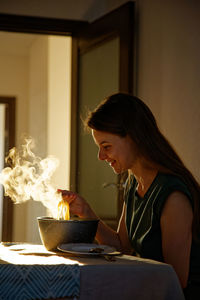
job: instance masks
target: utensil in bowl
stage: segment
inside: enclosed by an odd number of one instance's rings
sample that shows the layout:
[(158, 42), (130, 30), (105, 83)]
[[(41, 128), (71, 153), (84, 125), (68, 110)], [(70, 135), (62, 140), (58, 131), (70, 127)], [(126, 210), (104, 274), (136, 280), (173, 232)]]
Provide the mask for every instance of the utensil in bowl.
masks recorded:
[(61, 244), (74, 243), (93, 243), (96, 233), (99, 220), (97, 219), (82, 219), (60, 220), (44, 216), (42, 217), (37, 217), (38, 224), (40, 236), (42, 242), (46, 249), (50, 251), (57, 250), (57, 246)]

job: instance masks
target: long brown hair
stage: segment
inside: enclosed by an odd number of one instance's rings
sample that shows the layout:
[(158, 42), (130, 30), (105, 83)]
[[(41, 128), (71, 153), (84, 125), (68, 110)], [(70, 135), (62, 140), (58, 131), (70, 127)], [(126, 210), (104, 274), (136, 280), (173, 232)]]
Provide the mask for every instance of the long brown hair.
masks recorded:
[(193, 202), (193, 211), (194, 215), (193, 220), (193, 234), (195, 238), (200, 237), (200, 186), (192, 174), (185, 166), (182, 161), (168, 141), (159, 130), (157, 123), (151, 111), (145, 103), (137, 97), (128, 94), (118, 93), (108, 97), (101, 103), (98, 106), (94, 111), (89, 113), (88, 117), (85, 122), (86, 126), (92, 129), (107, 132), (118, 135), (122, 137), (129, 135), (137, 146), (142, 156), (153, 162), (169, 172), (181, 178), (187, 186), (192, 196)]

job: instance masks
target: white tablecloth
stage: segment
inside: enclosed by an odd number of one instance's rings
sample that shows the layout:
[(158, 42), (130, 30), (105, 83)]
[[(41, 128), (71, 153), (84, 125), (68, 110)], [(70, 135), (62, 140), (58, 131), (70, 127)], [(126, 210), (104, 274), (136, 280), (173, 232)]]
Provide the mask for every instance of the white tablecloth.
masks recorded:
[[(142, 259), (136, 257), (124, 255), (115, 257), (115, 261), (108, 261), (103, 257), (72, 257), (60, 252), (56, 254), (45, 250), (43, 246), (39, 245), (21, 245), (18, 251), (9, 250), (12, 247), (0, 247), (0, 273), (1, 271), (1, 264), (14, 264), (30, 266), (30, 270), (33, 265), (50, 265), (52, 274), (57, 270), (59, 264), (67, 266), (72, 270), (72, 266), (78, 266), (80, 273), (78, 288), (79, 286), (79, 296), (66, 297), (63, 299), (98, 300), (180, 300), (184, 300), (184, 296), (174, 269), (169, 265), (150, 260)], [(40, 274), (45, 276), (45, 268), (40, 268), (44, 274)], [(66, 289), (69, 288), (69, 282), (66, 282)], [(74, 284), (78, 277), (76, 276), (73, 280)], [(35, 299), (48, 299), (47, 297), (41, 298)], [(74, 273), (71, 273), (70, 281)], [(0, 290), (0, 300), (1, 298), (1, 292)], [(56, 299), (62, 299), (58, 297)]]
[(81, 280), (80, 285), (80, 300), (135, 300), (184, 300), (184, 296), (174, 269), (169, 265), (149, 260), (140, 259), (135, 257), (122, 255), (122, 257), (117, 257), (116, 261), (112, 262), (108, 262), (104, 259), (100, 258), (100, 259), (80, 259), (78, 260), (84, 264), (80, 267)]

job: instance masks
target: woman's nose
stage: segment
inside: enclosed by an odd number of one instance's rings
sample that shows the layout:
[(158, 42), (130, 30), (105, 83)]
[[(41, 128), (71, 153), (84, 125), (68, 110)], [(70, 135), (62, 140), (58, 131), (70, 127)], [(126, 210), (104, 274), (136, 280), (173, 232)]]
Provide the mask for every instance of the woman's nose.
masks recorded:
[(105, 160), (107, 156), (106, 155), (105, 153), (101, 148), (98, 153), (98, 159), (101, 160)]

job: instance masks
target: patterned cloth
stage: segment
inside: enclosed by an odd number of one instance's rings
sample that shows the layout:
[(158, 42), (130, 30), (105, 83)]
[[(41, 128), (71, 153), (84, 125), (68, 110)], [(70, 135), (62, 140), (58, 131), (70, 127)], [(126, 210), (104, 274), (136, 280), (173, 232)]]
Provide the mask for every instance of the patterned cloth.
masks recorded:
[(71, 265), (59, 264), (61, 265), (24, 265), (4, 264), (0, 264), (0, 299), (5, 300), (19, 300), (44, 299), (68, 297), (75, 297), (79, 295), (80, 285), (80, 268), (77, 264)]

